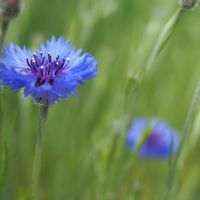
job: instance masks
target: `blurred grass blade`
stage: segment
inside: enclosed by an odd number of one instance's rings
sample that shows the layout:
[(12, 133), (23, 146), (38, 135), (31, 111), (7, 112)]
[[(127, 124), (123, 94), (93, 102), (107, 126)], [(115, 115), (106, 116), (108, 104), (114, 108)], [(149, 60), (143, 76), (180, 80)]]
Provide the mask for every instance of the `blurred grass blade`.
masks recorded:
[(178, 166), (180, 166), (183, 160), (182, 156), (185, 156), (181, 153), (184, 151), (184, 146), (185, 148), (186, 144), (189, 140), (189, 136), (190, 130), (194, 117), (195, 112), (197, 111), (200, 100), (200, 80), (197, 86), (196, 90), (192, 99), (191, 103), (186, 119), (184, 126), (184, 129), (182, 137), (180, 149), (177, 156), (176, 161)]
[[(4, 138), (3, 130), (3, 122), (4, 112), (4, 108), (5, 92), (3, 88), (0, 88), (0, 195), (1, 197), (5, 186), (6, 178), (7, 165), (8, 159), (8, 150), (7, 145)], [(9, 21), (7, 21), (3, 20), (2, 23), (1, 27), (0, 44), (0, 57), (2, 52), (4, 42), (8, 27), (9, 23)]]
[(5, 143), (4, 141), (3, 146), (1, 146), (0, 153), (0, 199), (3, 196), (6, 180), (7, 171), (8, 167), (8, 149), (6, 141)]
[(159, 34), (158, 39), (156, 43), (155, 42), (155, 47), (154, 47), (152, 52), (147, 62), (146, 68), (146, 72), (149, 72), (151, 69), (155, 61), (155, 60), (161, 51), (168, 41), (174, 31), (177, 24), (181, 18), (184, 12), (184, 10), (180, 8), (179, 9), (169, 20), (161, 31), (160, 36)]
[(168, 186), (168, 195), (169, 199), (175, 199), (176, 193), (175, 189), (178, 187), (175, 183), (176, 183), (176, 180), (179, 174), (177, 174), (183, 165), (184, 163), (188, 146), (190, 129), (193, 121), (194, 115), (197, 110), (200, 100), (200, 80), (199, 82), (196, 89), (196, 90), (192, 99), (191, 103), (186, 119), (184, 127), (184, 132), (183, 130), (182, 138), (179, 150), (175, 159), (172, 166), (170, 167), (172, 167), (170, 171), (171, 171), (170, 178)]

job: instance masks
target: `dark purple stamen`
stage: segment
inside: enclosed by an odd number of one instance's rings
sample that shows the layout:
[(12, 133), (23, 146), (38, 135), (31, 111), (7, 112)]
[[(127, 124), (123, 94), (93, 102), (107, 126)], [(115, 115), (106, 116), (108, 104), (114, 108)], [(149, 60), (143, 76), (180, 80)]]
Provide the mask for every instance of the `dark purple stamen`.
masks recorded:
[(28, 66), (27, 70), (31, 72), (31, 76), (32, 75), (36, 77), (35, 87), (38, 87), (44, 84), (44, 83), (48, 83), (51, 85), (55, 84), (54, 83), (54, 78), (57, 76), (59, 76), (59, 73), (63, 71), (69, 64), (69, 60), (68, 58), (60, 60), (60, 56), (58, 54), (54, 61), (51, 55), (49, 52), (46, 59), (42, 52), (40, 52), (39, 56), (35, 53), (33, 53), (33, 57), (30, 59), (27, 58), (26, 61)]
[(49, 63), (53, 62), (51, 60), (51, 56), (49, 52), (48, 55), (48, 59)]
[(41, 85), (45, 83), (45, 81), (40, 78), (37, 78), (36, 82), (35, 83), (35, 87), (41, 86)]

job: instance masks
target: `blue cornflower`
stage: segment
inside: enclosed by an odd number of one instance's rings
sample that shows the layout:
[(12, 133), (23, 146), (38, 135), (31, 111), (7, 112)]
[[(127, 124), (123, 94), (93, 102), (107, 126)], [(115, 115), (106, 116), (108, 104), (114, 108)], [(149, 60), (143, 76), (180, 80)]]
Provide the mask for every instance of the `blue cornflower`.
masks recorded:
[(127, 134), (126, 139), (127, 145), (130, 150), (134, 150), (139, 140), (143, 134), (149, 130), (150, 130), (149, 134), (146, 140), (141, 146), (139, 150), (139, 155), (143, 157), (155, 158), (158, 159), (167, 158), (170, 156), (171, 152), (174, 154), (176, 153), (179, 147), (180, 140), (177, 131), (173, 129), (161, 119), (154, 118), (152, 119), (143, 118), (140, 118), (133, 120), (132, 125), (130, 129)]
[(53, 35), (52, 38), (49, 40), (33, 53), (29, 49), (25, 47), (21, 48), (18, 46), (11, 43), (9, 47), (5, 46), (0, 63), (1, 73), (0, 71), (1, 86), (9, 86), (12, 91), (18, 91), (22, 88), (24, 88), (24, 97), (31, 95), (34, 100), (40, 103), (49, 103), (51, 106), (55, 101), (59, 101), (62, 99), (67, 99), (69, 94), (77, 96), (75, 89), (81, 85), (82, 85), (84, 80), (88, 80), (97, 75), (97, 62), (96, 58), (92, 56), (88, 53), (81, 55), (82, 49), (76, 50), (71, 45), (69, 40), (65, 41), (63, 37), (59, 37), (57, 40)]

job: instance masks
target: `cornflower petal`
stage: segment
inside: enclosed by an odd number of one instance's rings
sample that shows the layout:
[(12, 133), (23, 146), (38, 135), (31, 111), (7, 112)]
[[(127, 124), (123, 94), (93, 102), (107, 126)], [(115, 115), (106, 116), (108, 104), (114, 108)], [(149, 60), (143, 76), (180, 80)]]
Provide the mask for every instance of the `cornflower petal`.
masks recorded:
[(26, 47), (21, 48), (18, 46), (11, 43), (9, 47), (5, 46), (0, 63), (0, 78), (3, 82), (0, 82), (0, 87), (7, 86), (13, 91), (17, 91), (23, 88), (24, 90), (24, 98), (30, 95), (36, 101), (40, 103), (44, 103), (48, 102), (51, 106), (57, 101), (64, 99), (68, 99), (69, 94), (76, 96), (78, 96), (75, 90), (77, 88), (84, 83), (84, 81), (92, 78), (97, 75), (97, 62), (96, 58), (87, 53), (81, 55), (82, 49), (75, 50), (75, 48), (71, 45), (70, 40), (65, 41), (61, 35), (57, 40), (54, 35), (50, 40), (49, 40), (33, 53)]
[(180, 140), (178, 132), (174, 129), (169, 126), (164, 120), (156, 118), (151, 119), (143, 118), (138, 118), (134, 120), (133, 119), (132, 125), (130, 129), (127, 134), (126, 139), (128, 149), (133, 150), (135, 149), (139, 141), (140, 140), (147, 129), (150, 129), (150, 132), (146, 140), (141, 146), (139, 150), (139, 155), (143, 157), (155, 158), (158, 159), (167, 158), (172, 154), (170, 153), (175, 154), (177, 151), (179, 147)]

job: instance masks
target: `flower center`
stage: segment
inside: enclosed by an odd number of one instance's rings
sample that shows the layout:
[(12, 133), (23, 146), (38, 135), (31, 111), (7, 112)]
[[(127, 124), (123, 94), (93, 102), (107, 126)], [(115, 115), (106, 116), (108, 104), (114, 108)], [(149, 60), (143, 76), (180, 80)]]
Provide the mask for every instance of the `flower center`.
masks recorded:
[(48, 83), (52, 86), (54, 82), (54, 78), (60, 74), (69, 64), (69, 58), (64, 59), (60, 59), (58, 54), (55, 60), (52, 60), (52, 57), (50, 53), (48, 53), (48, 57), (43, 56), (43, 55), (42, 51), (39, 56), (35, 53), (33, 53), (33, 57), (30, 59), (27, 58), (26, 61), (28, 65), (28, 69), (29, 73), (35, 77), (36, 77), (35, 86), (36, 87), (38, 87), (44, 84), (44, 83)]
[(148, 137), (147, 143), (151, 145), (162, 145), (164, 141), (163, 142), (163, 138), (161, 134), (157, 133), (152, 133), (149, 138)]

